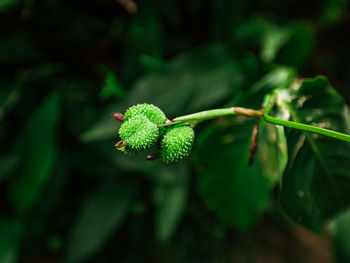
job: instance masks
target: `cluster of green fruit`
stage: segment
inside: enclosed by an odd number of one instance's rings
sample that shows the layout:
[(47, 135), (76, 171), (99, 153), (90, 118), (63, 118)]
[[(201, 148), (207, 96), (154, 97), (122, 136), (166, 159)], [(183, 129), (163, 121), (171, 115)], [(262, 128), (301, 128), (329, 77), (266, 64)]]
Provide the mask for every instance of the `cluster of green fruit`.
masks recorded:
[(159, 127), (166, 123), (167, 118), (162, 110), (151, 104), (139, 104), (129, 108), (124, 114), (123, 123), (119, 130), (119, 134), (124, 143), (120, 149), (126, 154), (133, 155), (148, 149), (157, 144), (159, 151), (159, 156), (161, 160), (167, 163), (175, 162), (185, 158), (189, 155), (194, 141), (194, 131), (192, 127), (184, 123), (176, 124), (169, 126)]

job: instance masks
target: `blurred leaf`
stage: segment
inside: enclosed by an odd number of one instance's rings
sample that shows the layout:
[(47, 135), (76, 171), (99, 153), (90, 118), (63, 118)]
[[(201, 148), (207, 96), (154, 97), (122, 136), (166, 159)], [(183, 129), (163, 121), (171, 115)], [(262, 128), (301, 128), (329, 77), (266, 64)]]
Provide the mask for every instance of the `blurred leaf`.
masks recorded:
[(157, 58), (161, 58), (162, 50), (162, 25), (159, 19), (159, 16), (156, 11), (157, 11), (152, 1), (144, 1), (138, 3), (138, 12), (133, 17), (133, 23), (128, 27), (127, 34), (125, 37), (125, 49), (123, 52), (121, 76), (124, 76), (123, 81), (130, 82), (132, 81), (143, 72), (143, 67), (139, 62), (141, 56), (145, 54)]
[(21, 222), (17, 220), (11, 219), (6, 219), (2, 218), (0, 221), (0, 263), (16, 263), (19, 257), (19, 253), (23, 231), (23, 226)]
[(302, 21), (298, 21), (283, 25), (277, 25), (272, 23), (262, 16), (256, 15), (234, 28), (233, 39), (243, 48), (249, 47), (253, 49), (259, 47), (262, 60), (267, 63), (274, 62), (283, 63), (283, 64), (300, 68), (305, 65), (314, 50), (316, 39), (315, 30), (311, 24)]
[(232, 36), (235, 41), (237, 44), (248, 47), (255, 46), (256, 46), (261, 43), (265, 34), (269, 31), (271, 25), (267, 20), (260, 15), (252, 15), (251, 17), (246, 20), (243, 20), (241, 24), (233, 28)]
[(254, 161), (258, 162), (260, 164), (261, 170), (262, 175), (266, 177), (270, 181), (270, 185), (273, 187), (275, 184), (280, 182), (287, 164), (288, 160), (287, 142), (283, 127), (274, 125), (261, 121), (259, 128), (258, 144), (257, 149), (256, 156)]
[(326, 3), (322, 11), (321, 22), (325, 24), (326, 25), (330, 25), (338, 22), (346, 13), (347, 8), (348, 0), (329, 0), (324, 2), (326, 2)]
[(40, 229), (44, 230), (44, 224), (48, 219), (52, 212), (56, 209), (58, 205), (63, 199), (66, 192), (65, 192), (70, 173), (68, 169), (68, 163), (66, 159), (68, 157), (65, 153), (61, 153), (53, 168), (53, 171), (46, 184), (47, 187), (43, 188), (40, 198), (36, 204), (32, 209), (31, 213), (31, 217), (36, 219), (31, 222), (30, 228), (35, 230)]
[(117, 183), (113, 184), (109, 183), (103, 185), (88, 197), (84, 202), (77, 218), (70, 233), (69, 241), (66, 253), (67, 262), (82, 262), (100, 250), (120, 226), (127, 215), (131, 207), (131, 205), (137, 193), (138, 186), (132, 182), (126, 183)]
[(212, 16), (209, 30), (214, 39), (222, 38), (227, 37), (230, 33), (235, 24), (244, 16), (244, 12), (248, 5), (248, 2), (243, 0), (230, 1), (224, 0), (211, 0), (211, 10)]
[(267, 63), (274, 61), (277, 54), (281, 47), (289, 40), (290, 36), (290, 32), (284, 28), (272, 27), (267, 31), (262, 40), (262, 44), (261, 55), (262, 60)]
[(314, 51), (315, 46), (316, 42), (316, 34), (315, 30), (311, 24), (304, 22), (296, 22), (286, 26), (290, 33), (290, 37), (289, 40), (281, 49), (276, 60), (278, 62), (286, 64), (295, 67), (299, 69), (303, 67), (307, 63), (311, 56)]
[(100, 92), (99, 96), (100, 96), (101, 99), (107, 99), (111, 97), (113, 97), (116, 99), (121, 99), (124, 94), (124, 93), (120, 84), (117, 79), (116, 74), (112, 71), (108, 71), (106, 74), (105, 78), (105, 82), (104, 86)]
[(1, 0), (0, 3), (0, 12), (4, 11), (8, 11), (7, 10), (12, 8), (16, 6), (21, 2), (23, 1), (20, 0)]
[(0, 159), (0, 168), (1, 166), (0, 173), (0, 182), (9, 177), (10, 175), (15, 169), (18, 165), (18, 156), (14, 155), (8, 155), (6, 156), (1, 156)]
[(33, 62), (37, 61), (43, 57), (41, 50), (35, 45), (27, 32), (22, 32), (17, 30), (10, 35), (1, 35), (0, 40), (0, 63), (6, 64), (6, 66), (15, 65), (28, 61), (32, 61)]
[(166, 63), (163, 70), (147, 73), (137, 81), (129, 94), (128, 99), (119, 104), (114, 104), (108, 107), (104, 110), (106, 118), (103, 118), (80, 136), (84, 142), (88, 142), (110, 138), (116, 138), (118, 125), (114, 119), (110, 117), (111, 112), (116, 111), (123, 113), (128, 107), (140, 103), (151, 103), (161, 108), (170, 119), (185, 113), (189, 113), (210, 108), (228, 99), (241, 90), (244, 78), (239, 62), (231, 52), (223, 44), (212, 44), (179, 55)]
[(209, 126), (197, 139), (198, 143), (196, 147), (199, 177), (199, 184), (200, 192), (208, 208), (216, 213), (216, 215), (224, 221), (242, 230), (246, 229), (258, 221), (261, 214), (266, 208), (270, 199), (269, 179), (262, 174), (264, 163), (260, 163), (257, 158), (252, 167), (248, 166), (251, 137), (254, 122), (248, 122), (240, 118), (235, 118), (235, 124), (228, 119), (219, 126)]
[(137, 81), (129, 96), (128, 104), (132, 105), (143, 102), (152, 103), (163, 109), (169, 116), (174, 117), (185, 112), (187, 113), (206, 108), (209, 108), (233, 95), (242, 88), (243, 76), (238, 60), (235, 57), (224, 45), (216, 43), (190, 51), (181, 54), (169, 61), (164, 68), (164, 71), (149, 73)]
[(144, 54), (141, 54), (139, 60), (140, 64), (141, 64), (146, 67), (150, 69), (158, 70), (162, 70), (164, 66), (165, 66), (163, 61), (160, 59), (159, 58)]
[[(322, 232), (322, 226), (324, 221), (345, 207), (350, 205), (350, 171), (349, 161), (350, 155), (350, 145), (324, 136), (308, 133), (303, 134), (299, 131), (289, 131), (288, 144), (290, 159), (285, 173), (283, 177), (283, 181), (281, 197), (282, 205), (285, 210), (293, 219), (317, 232)], [(286, 99), (285, 103), (288, 103), (288, 109), (292, 119), (299, 122), (322, 127), (342, 132), (346, 132), (348, 125), (343, 115), (345, 105), (343, 100), (332, 87), (325, 77), (316, 77), (316, 78), (303, 80), (298, 86), (294, 85), (295, 90), (292, 99)]]
[(264, 101), (265, 96), (275, 89), (283, 89), (287, 88), (295, 77), (296, 73), (296, 69), (289, 67), (276, 67), (261, 78), (257, 81), (247, 90), (241, 93), (241, 96), (234, 99), (231, 105), (238, 105), (244, 107), (253, 108), (257, 109), (261, 108)]
[[(171, 165), (162, 165), (159, 169), (155, 169), (153, 175), (156, 175), (159, 179), (156, 183), (153, 192), (153, 197), (155, 205), (155, 226), (156, 236), (159, 241), (164, 242), (169, 241), (173, 235), (185, 209), (189, 183), (189, 170), (187, 165), (183, 162)], [(168, 177), (167, 182), (163, 180)]]
[(101, 120), (96, 123), (91, 127), (80, 135), (80, 140), (85, 143), (91, 143), (89, 142), (99, 141), (107, 139), (115, 138), (115, 143), (117, 142), (118, 130), (121, 124), (121, 123), (113, 118), (112, 117), (112, 112), (118, 112), (120, 104), (115, 104), (117, 105), (107, 107), (106, 109), (101, 110)]
[(254, 95), (257, 93), (261, 92), (264, 94), (266, 94), (270, 92), (274, 89), (283, 89), (289, 86), (289, 85), (295, 76), (297, 71), (293, 68), (289, 67), (277, 67), (269, 72), (255, 83), (246, 93), (250, 96)]
[(349, 245), (350, 241), (350, 210), (349, 208), (343, 212), (335, 217), (332, 221), (331, 224), (331, 230), (334, 240), (335, 244), (334, 248), (336, 253), (337, 262), (349, 262), (350, 260), (350, 249)]
[[(113, 141), (110, 140), (106, 141), (99, 141), (95, 143), (85, 144), (87, 145), (81, 145), (80, 149), (73, 149), (66, 153), (67, 160), (74, 169), (80, 173), (85, 176), (91, 176), (100, 178), (105, 177), (115, 177), (120, 175), (121, 171), (116, 162), (114, 157), (118, 156), (122, 152), (118, 152), (114, 146)], [(90, 165), (86, 165), (87, 162)]]
[(0, 91), (0, 121), (3, 119), (9, 109), (15, 105), (19, 98), (20, 94), (20, 92), (18, 88), (14, 88), (12, 89), (7, 89)]
[(52, 172), (56, 157), (56, 127), (58, 119), (59, 103), (58, 93), (54, 93), (47, 99), (33, 115), (21, 133), (17, 141), (17, 152), (19, 155), (19, 174), (14, 178), (10, 185), (9, 194), (14, 206), (18, 213), (23, 214), (27, 213), (28, 211), (40, 196), (44, 186)]

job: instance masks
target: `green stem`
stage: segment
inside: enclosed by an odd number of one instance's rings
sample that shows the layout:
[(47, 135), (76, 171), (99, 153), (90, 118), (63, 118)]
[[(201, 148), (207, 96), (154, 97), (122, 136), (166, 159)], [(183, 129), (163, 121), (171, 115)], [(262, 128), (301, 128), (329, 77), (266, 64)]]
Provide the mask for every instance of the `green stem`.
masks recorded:
[(196, 123), (212, 119), (219, 117), (227, 116), (231, 115), (235, 115), (237, 113), (232, 109), (234, 108), (224, 108), (222, 109), (216, 109), (204, 111), (179, 117), (176, 118), (172, 121), (177, 122), (187, 122)]
[(327, 129), (314, 126), (285, 120), (280, 119), (270, 116), (269, 114), (275, 103), (275, 96), (272, 96), (272, 98), (265, 108), (264, 113), (264, 119), (268, 122), (273, 124), (287, 127), (299, 130), (305, 131), (322, 135), (346, 142), (350, 142), (350, 135), (345, 134)]
[(196, 123), (215, 118), (239, 114), (242, 115), (250, 117), (259, 117), (263, 115), (263, 113), (264, 112), (251, 109), (239, 107), (229, 107), (231, 108), (216, 109), (204, 111), (192, 114), (179, 117), (176, 118), (172, 121), (177, 122), (183, 122)]
[(185, 122), (189, 123), (196, 124), (203, 121), (212, 119), (220, 117), (228, 116), (240, 114), (247, 116), (254, 117), (263, 117), (265, 121), (273, 124), (287, 127), (299, 130), (322, 135), (346, 142), (350, 143), (350, 135), (310, 125), (280, 119), (273, 117), (269, 114), (271, 110), (275, 104), (277, 94), (273, 94), (275, 95), (271, 96), (263, 112), (255, 110), (237, 107), (233, 107), (220, 109), (216, 109), (204, 111), (175, 118), (172, 123), (165, 124), (160, 126), (167, 126)]

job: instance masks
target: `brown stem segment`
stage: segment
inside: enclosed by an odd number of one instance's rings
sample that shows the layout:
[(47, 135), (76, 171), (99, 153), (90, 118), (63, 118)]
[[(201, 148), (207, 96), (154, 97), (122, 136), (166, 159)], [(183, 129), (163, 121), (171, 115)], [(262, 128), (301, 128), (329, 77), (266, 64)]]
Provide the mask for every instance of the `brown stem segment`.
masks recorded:
[(249, 162), (249, 166), (252, 166), (254, 161), (254, 159), (256, 152), (258, 144), (258, 138), (259, 128), (260, 118), (258, 118), (255, 125), (253, 129), (251, 141), (250, 150)]
[(232, 107), (232, 109), (235, 113), (250, 117), (260, 117), (264, 114), (262, 110), (257, 110), (245, 108), (239, 107)]

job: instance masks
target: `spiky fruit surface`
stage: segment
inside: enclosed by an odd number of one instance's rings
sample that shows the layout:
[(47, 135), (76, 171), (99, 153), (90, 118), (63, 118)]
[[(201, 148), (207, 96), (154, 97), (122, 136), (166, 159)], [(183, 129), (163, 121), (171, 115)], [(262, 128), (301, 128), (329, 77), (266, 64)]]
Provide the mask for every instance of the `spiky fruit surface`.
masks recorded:
[(149, 119), (149, 121), (153, 122), (153, 123), (158, 125), (163, 124), (165, 123), (166, 117), (163, 111), (157, 107), (152, 104), (148, 104), (144, 103), (145, 104), (139, 104), (131, 107), (125, 112), (124, 117), (124, 121), (126, 121), (131, 118), (138, 115), (143, 115)]
[(134, 155), (135, 155), (141, 151), (139, 150), (134, 149), (127, 145), (124, 149), (121, 150), (124, 154), (133, 156)]
[(121, 138), (127, 142), (127, 146), (125, 147), (123, 151), (128, 154), (133, 154), (145, 150), (149, 148), (156, 143), (159, 137), (159, 131), (156, 124), (152, 123), (148, 118), (143, 115), (137, 115), (131, 118), (130, 118), (122, 124), (119, 130), (119, 134)]
[(169, 163), (175, 162), (185, 158), (190, 154), (194, 139), (194, 132), (193, 128), (188, 125), (184, 124), (179, 124), (167, 129), (165, 134), (161, 141), (160, 150), (159, 154), (162, 161)]

